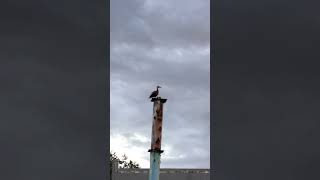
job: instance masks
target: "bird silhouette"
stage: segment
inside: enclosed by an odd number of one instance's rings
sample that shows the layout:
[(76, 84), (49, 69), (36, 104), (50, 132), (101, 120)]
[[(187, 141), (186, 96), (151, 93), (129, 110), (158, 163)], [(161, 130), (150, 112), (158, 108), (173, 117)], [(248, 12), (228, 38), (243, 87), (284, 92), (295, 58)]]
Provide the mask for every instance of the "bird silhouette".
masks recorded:
[(149, 98), (153, 98), (158, 96), (159, 92), (158, 88), (162, 88), (159, 86), (157, 86), (157, 90), (152, 92)]

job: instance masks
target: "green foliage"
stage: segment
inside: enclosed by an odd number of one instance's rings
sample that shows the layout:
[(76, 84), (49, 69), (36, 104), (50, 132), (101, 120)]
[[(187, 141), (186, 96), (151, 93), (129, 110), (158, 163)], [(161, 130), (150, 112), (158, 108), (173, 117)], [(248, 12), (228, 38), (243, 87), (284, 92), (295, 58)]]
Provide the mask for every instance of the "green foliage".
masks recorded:
[(119, 165), (119, 168), (131, 169), (135, 169), (140, 168), (139, 164), (130, 160), (128, 162), (128, 157), (124, 154), (122, 157), (122, 159), (119, 158), (115, 152), (110, 152), (110, 176), (111, 180), (112, 180), (113, 176), (112, 175), (112, 170), (113, 162), (118, 161)]
[(115, 152), (110, 152), (110, 169), (112, 166), (112, 162), (117, 161), (119, 162), (119, 168), (130, 169), (135, 169), (140, 168), (140, 165), (137, 163), (131, 160), (128, 160), (128, 157), (124, 154), (121, 159), (119, 158)]

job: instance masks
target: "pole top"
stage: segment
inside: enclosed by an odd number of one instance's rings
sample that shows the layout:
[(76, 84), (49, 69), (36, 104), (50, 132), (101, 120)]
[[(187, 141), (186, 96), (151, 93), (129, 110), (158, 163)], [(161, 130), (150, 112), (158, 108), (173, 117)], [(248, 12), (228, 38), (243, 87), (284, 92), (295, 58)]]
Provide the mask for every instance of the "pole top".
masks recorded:
[(157, 98), (153, 98), (152, 97), (151, 102), (160, 101), (162, 103), (164, 103), (168, 100), (160, 97), (155, 97)]

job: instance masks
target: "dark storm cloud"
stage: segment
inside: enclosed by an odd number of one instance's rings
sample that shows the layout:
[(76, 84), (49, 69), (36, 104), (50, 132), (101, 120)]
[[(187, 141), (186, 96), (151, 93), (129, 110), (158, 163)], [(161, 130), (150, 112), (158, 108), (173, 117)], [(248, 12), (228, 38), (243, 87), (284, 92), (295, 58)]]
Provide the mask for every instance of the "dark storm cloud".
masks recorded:
[[(165, 86), (178, 88), (187, 90), (188, 89), (195, 89), (199, 87), (201, 88), (207, 85), (209, 81), (209, 75), (208, 62), (209, 56), (203, 56), (199, 55), (191, 58), (191, 62), (179, 62), (175, 62), (175, 60), (169, 60), (154, 58), (154, 60), (147, 59), (150, 57), (146, 57), (141, 51), (140, 58), (133, 58), (130, 53), (128, 56), (122, 54), (121, 53), (122, 57), (117, 55), (111, 57), (118, 60), (111, 66), (118, 70), (110, 76), (120, 76), (127, 79), (130, 82), (137, 81), (144, 82), (148, 82), (153, 81), (161, 83)], [(131, 76), (126, 74), (133, 74), (136, 76)], [(126, 57), (131, 58), (130, 60), (126, 60)], [(184, 83), (175, 83), (178, 81), (182, 82)], [(185, 61), (190, 57), (183, 56), (187, 59)], [(134, 69), (136, 65), (137, 69)], [(142, 67), (145, 66), (145, 68)], [(148, 76), (145, 75), (148, 74)]]
[(165, 1), (143, 0), (135, 0), (128, 2), (121, 0), (117, 1), (111, 1), (111, 25), (111, 44), (122, 43), (137, 44), (148, 47), (152, 46), (177, 47), (200, 45), (207, 46), (209, 43), (210, 36), (209, 17), (209, 0), (193, 1)]
[(2, 85), (0, 90), (1, 132), (1, 179), (94, 179), (105, 178), (104, 160), (105, 145), (106, 95), (105, 90), (106, 68), (106, 62), (105, 10), (95, 6), (100, 5), (105, 7), (104, 3), (78, 1), (74, 2), (54, 1), (2, 1), (0, 7), (1, 30), (0, 43), (1, 52), (0, 79)]
[[(210, 36), (209, 19), (209, 1), (170, 1), (162, 2), (150, 0), (137, 0), (128, 2), (111, 0), (111, 52), (110, 56), (111, 62), (111, 133), (114, 138), (129, 144), (137, 149), (128, 149), (119, 143), (111, 144), (115, 149), (129, 153), (129, 159), (138, 156), (143, 166), (148, 167), (148, 157), (146, 151), (150, 145), (151, 126), (152, 104), (148, 100), (148, 96), (158, 83), (163, 87), (160, 91), (161, 96), (169, 99), (165, 106), (163, 138), (163, 148), (166, 152), (163, 156), (162, 167), (176, 167), (209, 168), (209, 75), (210, 71), (209, 64), (210, 51), (209, 40)], [(130, 139), (127, 132), (136, 133), (148, 141), (141, 142)], [(188, 158), (197, 159), (198, 163), (189, 163)]]
[(213, 71), (215, 84), (214, 107), (214, 117), (215, 121), (213, 130), (215, 179), (308, 179), (318, 179), (318, 166), (320, 145), (316, 142), (320, 135), (318, 131), (319, 123), (319, 114), (317, 108), (319, 104), (319, 86), (317, 82), (320, 74), (315, 63), (319, 58), (319, 33), (318, 12), (315, 7), (317, 3), (312, 4), (280, 1), (245, 1), (237, 2), (232, 0), (214, 4), (214, 35), (215, 67)]

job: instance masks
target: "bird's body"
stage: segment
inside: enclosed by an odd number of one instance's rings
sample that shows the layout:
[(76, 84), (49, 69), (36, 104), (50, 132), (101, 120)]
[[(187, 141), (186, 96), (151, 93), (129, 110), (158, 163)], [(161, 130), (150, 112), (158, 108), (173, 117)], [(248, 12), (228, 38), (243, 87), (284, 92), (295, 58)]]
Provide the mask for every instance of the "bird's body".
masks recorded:
[(157, 86), (157, 90), (152, 92), (149, 98), (154, 98), (158, 96), (159, 92), (158, 88), (162, 88), (159, 86)]

